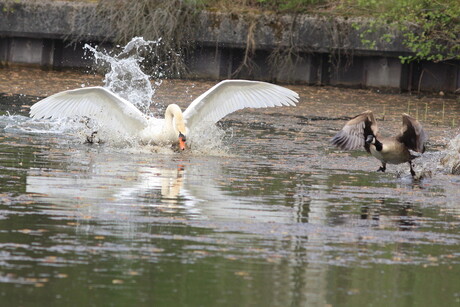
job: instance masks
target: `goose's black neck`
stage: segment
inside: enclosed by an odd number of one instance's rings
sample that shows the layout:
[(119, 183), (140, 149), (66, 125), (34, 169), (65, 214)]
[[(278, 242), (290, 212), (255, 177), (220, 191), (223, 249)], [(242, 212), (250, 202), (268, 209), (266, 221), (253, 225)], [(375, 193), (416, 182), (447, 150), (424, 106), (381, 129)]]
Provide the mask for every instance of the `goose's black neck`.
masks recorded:
[(375, 142), (374, 145), (377, 151), (381, 151), (383, 148), (383, 144), (380, 142), (375, 138)]

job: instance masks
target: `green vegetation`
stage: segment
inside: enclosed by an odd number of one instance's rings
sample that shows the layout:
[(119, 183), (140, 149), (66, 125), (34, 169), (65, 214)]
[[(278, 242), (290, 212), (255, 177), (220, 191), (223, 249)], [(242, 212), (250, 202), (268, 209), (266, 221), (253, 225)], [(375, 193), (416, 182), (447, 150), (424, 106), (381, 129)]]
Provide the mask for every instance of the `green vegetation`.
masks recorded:
[[(446, 0), (442, 2), (434, 0), (385, 0), (381, 1), (375, 0), (346, 0), (338, 11), (345, 15), (358, 16), (365, 16), (371, 18), (373, 21), (370, 28), (365, 31), (371, 31), (379, 27), (391, 26), (400, 32), (404, 38), (403, 42), (405, 46), (411, 50), (414, 54), (409, 56), (400, 56), (402, 63), (415, 60), (444, 61), (454, 59), (460, 59), (460, 1), (456, 0)], [(373, 44), (373, 41), (366, 41), (366, 34), (361, 37), (363, 43)], [(392, 38), (385, 34), (380, 38), (388, 41)]]

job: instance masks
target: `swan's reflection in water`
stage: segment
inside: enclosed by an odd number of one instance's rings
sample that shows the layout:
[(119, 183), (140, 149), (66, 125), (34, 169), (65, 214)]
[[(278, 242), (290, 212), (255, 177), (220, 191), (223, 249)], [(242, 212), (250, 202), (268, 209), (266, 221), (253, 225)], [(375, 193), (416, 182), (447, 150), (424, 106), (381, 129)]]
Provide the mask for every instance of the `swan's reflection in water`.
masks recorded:
[(41, 203), (53, 204), (49, 208), (58, 208), (67, 214), (75, 210), (78, 214), (95, 218), (109, 218), (105, 213), (113, 211), (112, 219), (121, 216), (143, 216), (146, 210), (155, 209), (154, 214), (160, 217), (161, 213), (175, 214), (176, 218), (243, 222), (248, 221), (290, 223), (296, 219), (295, 212), (286, 208), (272, 203), (259, 195), (246, 195), (247, 192), (232, 188), (231, 182), (238, 179), (222, 167), (222, 157), (190, 157), (182, 160), (169, 157), (159, 157), (160, 161), (153, 161), (142, 156), (127, 157), (123, 154), (117, 155), (100, 153), (90, 154), (79, 151), (73, 153), (66, 171), (57, 170), (29, 169), (27, 177), (27, 192), (38, 194)]
[[(50, 204), (49, 208), (54, 208), (62, 210), (63, 214), (68, 214), (75, 210), (75, 215), (90, 216), (95, 219), (100, 218), (104, 219), (111, 218), (115, 220), (120, 217), (130, 216), (134, 217), (143, 215), (147, 207), (167, 209), (183, 206), (184, 202), (188, 204), (195, 202), (192, 196), (183, 197), (186, 193), (183, 189), (185, 168), (181, 164), (162, 167), (148, 165), (139, 159), (131, 159), (123, 160), (112, 157), (93, 155), (89, 161), (75, 164), (68, 168), (80, 168), (80, 170), (72, 170), (68, 171), (52, 170), (30, 169), (26, 180), (28, 193), (34, 193), (39, 195), (40, 202)], [(106, 216), (106, 212), (111, 212), (112, 216)], [(76, 152), (76, 156), (85, 154)], [(83, 158), (83, 162), (85, 157), (73, 157), (77, 158)]]
[[(210, 230), (205, 237), (198, 230), (195, 238), (191, 235), (184, 236), (184, 241), (191, 241), (192, 250), (200, 248), (206, 253), (221, 248), (223, 258), (241, 255), (274, 261), (272, 273), (268, 276), (264, 274), (267, 285), (279, 283), (279, 279), (284, 280), (284, 285), (278, 285), (282, 292), (297, 296), (301, 302), (305, 297), (325, 305), (327, 265), (322, 259), (323, 249), (326, 234), (316, 231), (308, 236), (304, 235), (297, 240), (285, 240), (289, 235), (283, 225), (295, 225), (298, 221), (298, 214), (302, 214), (302, 223), (308, 222), (308, 213), (314, 214), (314, 223), (324, 223), (326, 206), (320, 201), (317, 208), (310, 204), (308, 212), (300, 213), (284, 203), (270, 201), (271, 196), (249, 195), (247, 191), (232, 188), (232, 182), (237, 182), (246, 176), (244, 168), (229, 171), (221, 157), (189, 157), (181, 160), (176, 157), (163, 157), (158, 160), (146, 159), (142, 156), (108, 155), (103, 154), (92, 155), (79, 151), (70, 157), (68, 171), (30, 169), (27, 178), (27, 192), (36, 194), (48, 215), (62, 218), (75, 217), (79, 224), (76, 228), (77, 235), (114, 235), (126, 253), (135, 254), (138, 249), (125, 248), (140, 238), (151, 238), (149, 245), (156, 246), (158, 240), (167, 237), (172, 231), (173, 225), (182, 224), (193, 228)], [(309, 239), (314, 247), (307, 254), (306, 249)], [(303, 201), (300, 197), (295, 206), (303, 207)], [(172, 246), (178, 237), (170, 236)], [(177, 256), (185, 251), (177, 250)]]

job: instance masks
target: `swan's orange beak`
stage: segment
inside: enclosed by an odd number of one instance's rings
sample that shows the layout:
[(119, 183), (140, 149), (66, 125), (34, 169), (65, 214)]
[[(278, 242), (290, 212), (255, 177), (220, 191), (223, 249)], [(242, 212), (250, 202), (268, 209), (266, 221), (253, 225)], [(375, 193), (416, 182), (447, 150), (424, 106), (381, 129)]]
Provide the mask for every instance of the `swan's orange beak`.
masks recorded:
[(186, 139), (185, 135), (184, 135), (181, 133), (179, 133), (179, 146), (180, 150), (185, 150), (186, 146)]

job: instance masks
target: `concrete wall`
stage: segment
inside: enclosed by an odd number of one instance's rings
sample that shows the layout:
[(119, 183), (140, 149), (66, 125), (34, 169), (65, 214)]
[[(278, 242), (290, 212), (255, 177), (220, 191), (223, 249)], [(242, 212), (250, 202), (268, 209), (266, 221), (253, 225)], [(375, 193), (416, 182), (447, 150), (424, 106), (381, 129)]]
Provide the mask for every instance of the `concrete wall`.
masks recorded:
[[(379, 87), (397, 91), (404, 90), (421, 90), (454, 92), (460, 88), (460, 62), (437, 64), (429, 62), (414, 63), (402, 65), (397, 56), (408, 54), (408, 50), (403, 46), (401, 38), (391, 29), (380, 29), (385, 33), (393, 36), (392, 42), (378, 41), (374, 49), (362, 44), (357, 30), (352, 27), (352, 21), (339, 19), (331, 20), (303, 15), (295, 16), (244, 16), (225, 13), (209, 13), (203, 12), (193, 38), (198, 47), (186, 60), (192, 78), (218, 79), (231, 78), (246, 78), (291, 83), (297, 83), (359, 87)], [(79, 67), (91, 65), (93, 61), (84, 57), (82, 46), (87, 42), (109, 41), (105, 45), (110, 47), (111, 38), (106, 36), (111, 32), (106, 23), (89, 18), (95, 7), (91, 4), (75, 4), (64, 2), (25, 4), (18, 3), (7, 6), (0, 1), (0, 64), (20, 63), (56, 67)], [(275, 48), (286, 50), (291, 47), (295, 48), (300, 57), (293, 58), (292, 66), (282, 66), (270, 60), (269, 56)], [(257, 23), (252, 34), (257, 48), (249, 67), (240, 67), (251, 23)], [(83, 27), (87, 30), (78, 44), (69, 44), (69, 38)], [(375, 33), (376, 39), (383, 33)]]

